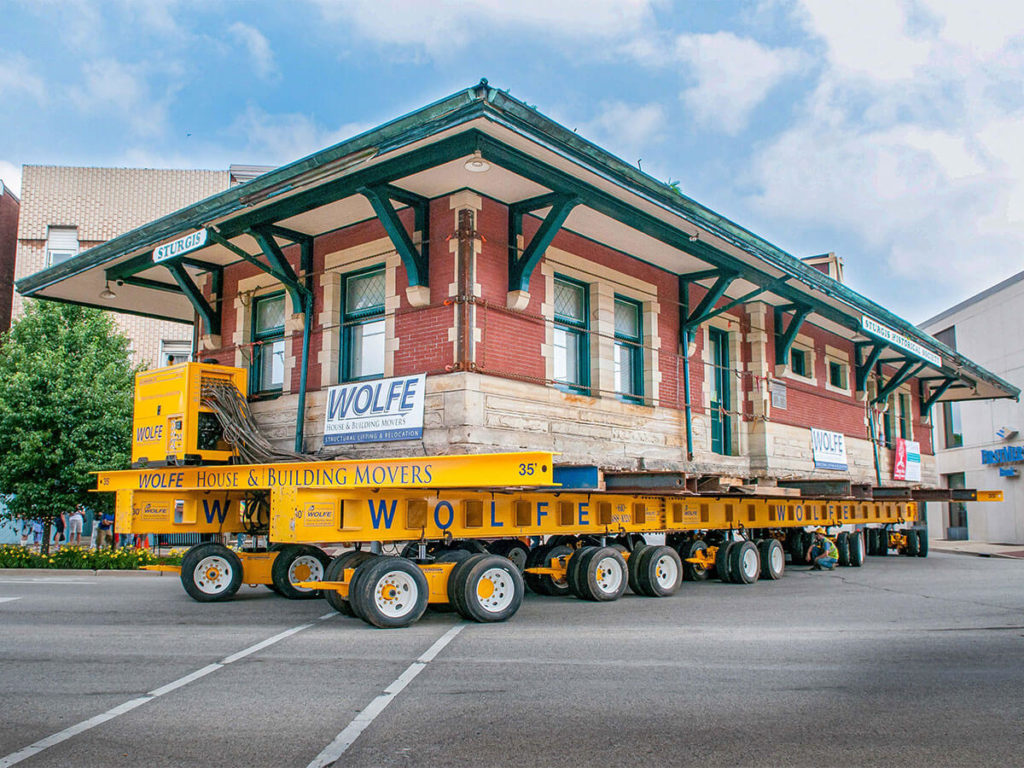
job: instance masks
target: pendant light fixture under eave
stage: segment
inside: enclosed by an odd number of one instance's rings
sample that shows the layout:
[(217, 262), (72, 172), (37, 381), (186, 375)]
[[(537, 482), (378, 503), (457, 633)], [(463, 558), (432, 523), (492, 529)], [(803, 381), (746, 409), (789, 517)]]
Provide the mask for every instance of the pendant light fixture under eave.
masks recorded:
[(476, 150), (471, 158), (465, 162), (464, 167), (467, 171), (474, 173), (482, 173), (490, 170), (491, 166), (490, 163), (483, 158), (480, 150)]
[(110, 288), (109, 284), (109, 280), (106, 280), (104, 289), (99, 293), (99, 298), (106, 300), (111, 300), (116, 298), (117, 294)]

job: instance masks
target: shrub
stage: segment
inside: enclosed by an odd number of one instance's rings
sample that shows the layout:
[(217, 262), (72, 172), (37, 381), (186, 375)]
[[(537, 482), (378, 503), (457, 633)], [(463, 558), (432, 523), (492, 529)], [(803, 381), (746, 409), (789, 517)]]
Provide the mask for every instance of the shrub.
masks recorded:
[(137, 569), (145, 565), (159, 564), (180, 565), (182, 554), (176, 553), (158, 558), (148, 549), (107, 549), (97, 550), (81, 547), (64, 546), (45, 556), (18, 545), (0, 545), (0, 568), (46, 568), (100, 570), (126, 570)]

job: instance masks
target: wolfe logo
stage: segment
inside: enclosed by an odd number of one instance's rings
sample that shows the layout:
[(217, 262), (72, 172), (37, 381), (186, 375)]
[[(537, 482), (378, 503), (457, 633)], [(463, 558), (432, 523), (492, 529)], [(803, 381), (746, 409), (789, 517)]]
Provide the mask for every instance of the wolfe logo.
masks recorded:
[(215, 518), (219, 523), (223, 524), (228, 514), (231, 504), (231, 500), (227, 500), (221, 506), (221, 500), (217, 499), (209, 501), (204, 498), (202, 502), (207, 523), (213, 523)]
[(169, 506), (147, 502), (141, 508), (135, 507), (136, 516), (145, 520), (166, 520), (169, 515)]

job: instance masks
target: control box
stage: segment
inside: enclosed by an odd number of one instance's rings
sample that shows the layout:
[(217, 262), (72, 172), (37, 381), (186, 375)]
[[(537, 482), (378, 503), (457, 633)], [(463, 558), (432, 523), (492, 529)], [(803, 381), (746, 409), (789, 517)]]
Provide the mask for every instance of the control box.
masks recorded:
[(228, 463), (234, 455), (230, 445), (225, 442), (220, 422), (212, 410), (202, 405), (204, 389), (216, 385), (230, 385), (245, 394), (247, 385), (247, 370), (240, 368), (201, 363), (183, 363), (164, 368), (140, 372), (136, 375), (133, 424), (132, 467), (191, 465)]

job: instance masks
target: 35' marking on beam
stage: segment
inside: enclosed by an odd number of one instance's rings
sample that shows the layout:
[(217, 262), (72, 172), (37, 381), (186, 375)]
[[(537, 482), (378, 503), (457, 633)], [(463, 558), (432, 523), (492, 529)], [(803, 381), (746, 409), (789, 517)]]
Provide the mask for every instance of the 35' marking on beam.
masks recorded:
[(388, 705), (465, 627), (467, 623), (460, 623), (450, 629), (411, 664), (392, 683), (349, 723), (329, 745), (309, 764), (306, 768), (326, 768), (332, 765), (343, 755), (359, 736)]
[[(220, 661), (203, 667), (134, 699), (125, 702), (107, 711), (55, 733), (4, 757), (0, 757), (0, 768), (7, 768), (65, 741), (81, 733), (96, 727), (166, 694), (204, 677), (234, 662), (281, 641), (315, 625), (316, 622), (309, 622), (286, 630), (226, 657)], [(339, 614), (332, 612), (321, 616), (316, 621), (324, 621)]]

